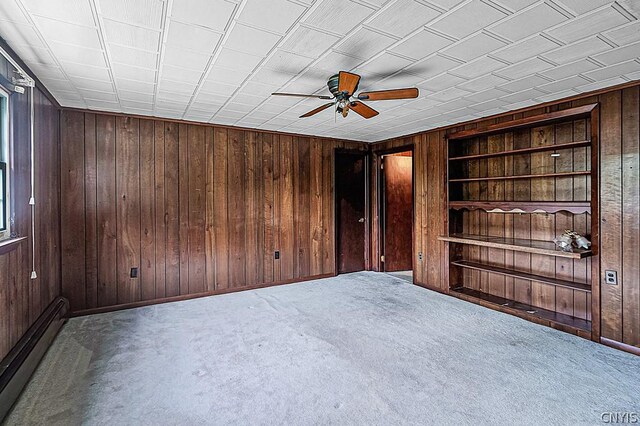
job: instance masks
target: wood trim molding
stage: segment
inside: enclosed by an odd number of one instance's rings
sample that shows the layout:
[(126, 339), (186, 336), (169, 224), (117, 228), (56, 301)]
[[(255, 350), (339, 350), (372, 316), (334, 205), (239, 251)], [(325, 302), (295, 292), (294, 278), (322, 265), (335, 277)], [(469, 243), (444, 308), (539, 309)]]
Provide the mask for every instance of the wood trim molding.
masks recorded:
[(611, 347), (620, 350), (628, 352), (632, 354), (640, 356), (640, 347), (630, 345), (610, 339), (604, 337), (600, 337), (600, 343)]
[(313, 276), (297, 278), (282, 281), (245, 286), (195, 294), (191, 294), (168, 297), (163, 298), (109, 306), (76, 311), (72, 311), (68, 316), (75, 317), (109, 312), (154, 305), (172, 302), (188, 300), (198, 298), (258, 289), (282, 285), (299, 283), (307, 281), (333, 277), (338, 274), (334, 273), (322, 274)]
[(486, 135), (504, 131), (509, 131), (524, 127), (541, 124), (548, 124), (559, 121), (578, 118), (584, 116), (589, 116), (593, 110), (597, 107), (597, 104), (586, 105), (532, 116), (519, 119), (492, 124), (483, 127), (451, 133), (446, 136), (450, 140), (461, 139)]
[(0, 242), (0, 255), (6, 254), (7, 253), (16, 249), (18, 245), (27, 240), (27, 236), (22, 236), (24, 237), (9, 238), (11, 239), (4, 240)]

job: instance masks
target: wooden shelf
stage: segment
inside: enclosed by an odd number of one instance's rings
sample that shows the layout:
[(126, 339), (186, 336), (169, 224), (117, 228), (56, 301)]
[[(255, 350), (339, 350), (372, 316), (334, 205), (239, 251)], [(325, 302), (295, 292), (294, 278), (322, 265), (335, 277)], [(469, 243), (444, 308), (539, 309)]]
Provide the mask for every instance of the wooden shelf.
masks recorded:
[(0, 242), (0, 255), (7, 253), (17, 248), (18, 245), (23, 242), (27, 240), (27, 237), (15, 237), (13, 238), (8, 239), (1, 241)]
[(483, 128), (471, 129), (458, 132), (447, 135), (447, 140), (463, 139), (492, 134), (506, 131), (510, 131), (524, 127), (540, 126), (541, 125), (554, 123), (559, 121), (574, 120), (583, 117), (588, 117), (598, 104), (590, 104), (582, 106), (552, 112), (499, 123), (489, 125)]
[(462, 234), (456, 234), (449, 236), (439, 236), (438, 240), (456, 243), (488, 247), (544, 255), (575, 259), (581, 259), (587, 257), (592, 256), (592, 250), (574, 249), (573, 253), (559, 250), (553, 242), (547, 241), (485, 236)]
[(453, 157), (449, 158), (449, 161), (471, 160), (503, 156), (526, 154), (531, 153), (549, 151), (568, 149), (584, 147), (588, 147), (591, 146), (591, 141), (586, 140), (584, 141), (579, 141), (567, 143), (551, 145), (547, 145), (527, 148), (516, 149), (489, 153), (477, 154)]
[(591, 213), (591, 204), (587, 201), (493, 201), (449, 201), (449, 208), (456, 210), (466, 209), (469, 210), (475, 210), (480, 209), (488, 212), (507, 213), (556, 213), (560, 211), (566, 211), (574, 214)]
[(464, 287), (458, 287), (450, 289), (450, 294), (465, 300), (505, 312), (517, 315), (526, 319), (538, 319), (569, 328), (575, 330), (576, 334), (583, 334), (591, 332), (591, 321), (586, 320), (525, 304), (501, 297), (492, 295), (476, 290)]
[(539, 178), (564, 177), (586, 175), (590, 175), (592, 171), (574, 171), (570, 172), (560, 172), (556, 173), (536, 174), (523, 175), (505, 176), (492, 176), (484, 177), (464, 178), (450, 179), (449, 182), (468, 182), (479, 181), (502, 180), (524, 179)]
[(457, 261), (452, 261), (451, 264), (464, 268), (487, 272), (510, 277), (538, 282), (555, 286), (567, 288), (585, 292), (591, 292), (591, 286), (587, 284), (543, 276), (515, 270), (500, 267), (491, 265), (478, 263), (464, 260), (459, 260)]

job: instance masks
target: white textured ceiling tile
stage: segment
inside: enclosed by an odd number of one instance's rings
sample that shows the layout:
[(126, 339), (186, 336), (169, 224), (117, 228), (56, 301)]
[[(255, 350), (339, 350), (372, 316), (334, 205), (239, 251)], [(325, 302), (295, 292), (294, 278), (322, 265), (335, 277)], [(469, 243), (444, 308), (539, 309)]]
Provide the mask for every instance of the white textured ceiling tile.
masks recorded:
[(367, 78), (362, 78), (360, 85), (360, 90), (384, 90), (400, 88), (413, 87), (417, 86), (419, 82), (423, 80), (422, 77), (407, 73), (402, 72), (381, 80), (377, 80), (370, 83)]
[(554, 93), (563, 91), (579, 86), (589, 83), (590, 81), (580, 76), (574, 76), (553, 82), (540, 85), (536, 85), (538, 89), (548, 93)]
[(525, 101), (533, 99), (546, 93), (534, 88), (530, 88), (517, 93), (507, 95), (500, 97), (500, 99), (510, 104), (513, 103)]
[(460, 87), (466, 90), (473, 91), (482, 91), (491, 88), (495, 87), (508, 81), (507, 79), (491, 74), (487, 74), (482, 76), (466, 82), (460, 84), (459, 88)]
[(229, 96), (237, 90), (238, 86), (234, 85), (226, 84), (212, 80), (207, 80), (202, 84), (201, 88), (204, 92), (221, 95)]
[(187, 23), (195, 24), (219, 31), (223, 31), (231, 18), (237, 6), (233, 3), (223, 0), (181, 0), (173, 2), (173, 6), (171, 12), (171, 18)]
[(440, 55), (434, 55), (434, 56), (408, 67), (406, 71), (416, 75), (418, 75), (426, 79), (430, 78), (447, 71), (452, 68), (457, 67), (460, 63)]
[(264, 64), (264, 67), (287, 74), (297, 74), (309, 65), (314, 59), (298, 55), (278, 49)]
[(209, 102), (204, 102), (192, 101), (190, 105), (191, 105), (190, 109), (202, 111), (208, 111), (210, 117), (214, 115), (222, 106), (224, 102), (217, 103)]
[(514, 64), (497, 71), (496, 74), (511, 79), (518, 79), (525, 76), (540, 72), (553, 67), (550, 63), (536, 57), (531, 59)]
[(268, 1), (250, 1), (246, 3), (239, 17), (239, 21), (257, 27), (284, 34), (299, 18), (307, 9), (303, 6), (284, 0), (270, 0)]
[(431, 97), (439, 101), (446, 102), (456, 99), (460, 98), (469, 94), (470, 92), (454, 87), (442, 91), (430, 94)]
[(467, 100), (474, 104), (498, 98), (509, 94), (508, 92), (501, 90), (497, 88), (492, 88), (479, 92), (466, 96)]
[(526, 99), (521, 101), (508, 104), (506, 107), (502, 108), (507, 111), (512, 111), (536, 105), (537, 101), (533, 99)]
[(482, 75), (493, 72), (507, 66), (504, 63), (488, 57), (483, 57), (456, 68), (449, 73), (465, 78), (470, 79), (482, 76)]
[(140, 67), (151, 68), (157, 67), (158, 55), (156, 52), (151, 52), (118, 45), (110, 45), (109, 49), (111, 61), (115, 63), (122, 63)]
[(502, 6), (503, 7), (515, 12), (530, 6), (539, 1), (540, 0), (493, 0), (493, 2)]
[(7, 21), (0, 21), (0, 36), (12, 46), (16, 47), (22, 45), (44, 48), (45, 44), (41, 40), (36, 30), (30, 25)]
[(161, 78), (165, 78), (170, 80), (179, 81), (184, 81), (191, 82), (195, 83), (199, 81), (203, 74), (202, 70), (191, 70), (180, 66), (164, 65), (161, 69)]
[(82, 89), (78, 89), (79, 93), (87, 100), (99, 100), (104, 101), (117, 102), (117, 98), (114, 92), (105, 92)]
[(406, 0), (404, 1), (396, 2), (392, 4), (369, 22), (369, 25), (386, 33), (399, 37), (403, 37), (420, 27), (423, 26), (433, 19), (440, 15), (439, 11), (412, 0)]
[(56, 66), (51, 66), (39, 64), (31, 64), (30, 66), (31, 70), (35, 73), (37, 77), (41, 79), (47, 77), (45, 78), (62, 79), (66, 79), (62, 69)]
[(187, 49), (201, 53), (211, 54), (217, 45), (221, 37), (220, 34), (199, 26), (186, 24), (176, 21), (171, 21), (166, 44), (168, 46)]
[(188, 99), (190, 99), (193, 92), (196, 87), (195, 84), (188, 83), (181, 81), (176, 81), (168, 80), (163, 78), (159, 83), (158, 87), (159, 93), (163, 91), (170, 92), (178, 92)]
[(67, 62), (62, 62), (61, 65), (64, 71), (70, 76), (75, 77), (79, 77), (98, 80), (107, 81), (111, 81), (111, 77), (107, 68), (94, 67), (82, 64)]
[(563, 64), (576, 61), (579, 59), (605, 51), (610, 50), (611, 46), (597, 37), (592, 37), (572, 44), (564, 46), (541, 55), (555, 63), (559, 64)]
[(104, 55), (104, 51), (93, 49), (53, 42), (54, 43), (50, 43), (51, 50), (58, 60), (65, 62), (73, 62), (85, 65), (100, 67), (105, 67), (107, 66)]
[(115, 20), (149, 28), (160, 28), (162, 19), (163, 5), (163, 0), (99, 0), (101, 14), (106, 17)]
[(468, 107), (478, 112), (482, 112), (496, 108), (502, 107), (508, 103), (500, 99), (494, 98), (483, 102), (473, 103)]
[(207, 78), (210, 80), (218, 81), (219, 82), (234, 85), (239, 85), (249, 76), (250, 72), (248, 71), (242, 71), (234, 70), (217, 66), (214, 66), (210, 71)]
[(114, 111), (119, 110), (119, 104), (114, 101), (106, 101), (102, 100), (86, 99), (86, 103), (90, 110), (91, 109)]
[(278, 71), (263, 67), (261, 67), (251, 75), (250, 81), (256, 83), (271, 84), (279, 87), (283, 85), (293, 78), (295, 74), (290, 74)]
[(23, 61), (30, 64), (30, 67), (35, 73), (38, 66), (56, 66), (57, 64), (56, 60), (49, 49), (20, 45), (14, 49)]
[(539, 35), (535, 35), (519, 42), (511, 44), (500, 50), (492, 53), (491, 56), (513, 63), (528, 59), (558, 47), (558, 44), (546, 38)]
[(388, 36), (380, 34), (366, 28), (360, 28), (351, 35), (347, 37), (334, 48), (336, 51), (355, 57), (364, 59), (368, 59), (393, 44), (396, 40)]
[(304, 22), (319, 29), (323, 29), (334, 33), (343, 35), (349, 32), (356, 26), (373, 13), (374, 10), (357, 3), (347, 0), (323, 0), (317, 8), (312, 12), (308, 18), (304, 19)]
[(155, 105), (156, 105), (156, 108), (166, 109), (170, 109), (179, 112), (184, 112), (188, 103), (188, 99), (173, 96), (173, 93), (169, 92), (159, 92)]
[(276, 35), (241, 24), (236, 24), (231, 31), (229, 36), (225, 42), (225, 47), (241, 52), (257, 56), (266, 56), (269, 51), (277, 44), (281, 37)]
[[(10, 21), (23, 24), (29, 24), (29, 21), (26, 15), (22, 11), (16, 2), (16, 0), (5, 0), (0, 3), (0, 21)], [(44, 2), (41, 3), (52, 3), (50, 2)]]
[(640, 57), (640, 41), (621, 47), (609, 50), (603, 53), (593, 56), (594, 59), (607, 65), (611, 65), (620, 62)]
[(155, 81), (156, 71), (155, 69), (151, 69), (136, 67), (131, 66), (123, 64), (114, 64), (112, 66), (115, 78), (120, 78), (130, 80), (135, 80), (144, 82), (147, 81)]
[(260, 96), (244, 93), (237, 93), (233, 98), (233, 102), (253, 106), (254, 108), (263, 102), (266, 96)]
[(505, 17), (505, 13), (479, 0), (474, 0), (457, 9), (436, 22), (430, 25), (430, 27), (459, 39), (471, 34)]
[[(215, 105), (222, 104), (228, 100), (229, 94), (209, 93), (211, 92), (200, 91), (194, 99), (194, 103), (198, 103)], [(233, 91), (230, 92), (233, 93)]]
[(245, 115), (255, 108), (255, 105), (248, 105), (242, 104), (235, 102), (230, 102), (225, 106), (224, 110), (225, 112), (229, 112), (242, 113), (241, 117)]
[(584, 60), (578, 60), (578, 61), (555, 67), (545, 71), (540, 74), (544, 76), (548, 77), (554, 80), (560, 80), (572, 76), (599, 68), (599, 66), (590, 61)]
[(49, 42), (55, 41), (73, 45), (95, 48), (100, 48), (100, 43), (98, 33), (95, 27), (89, 27), (71, 24), (43, 17), (36, 17), (35, 20), (39, 30), (45, 39)]
[(211, 56), (173, 47), (166, 47), (164, 54), (164, 63), (169, 65), (178, 66), (199, 71), (204, 70)]
[(123, 101), (127, 101), (140, 103), (151, 104), (154, 98), (154, 93), (144, 93), (134, 92), (126, 90), (119, 89), (118, 94), (119, 98)]
[(133, 92), (146, 93), (153, 96), (155, 88), (155, 79), (150, 81), (143, 81), (131, 80), (119, 77), (116, 74), (115, 78), (117, 86), (119, 90), (124, 90)]
[(549, 80), (536, 75), (530, 75), (523, 78), (506, 83), (498, 86), (499, 89), (504, 90), (508, 92), (518, 92), (530, 87), (535, 87), (544, 84), (549, 83)]
[(66, 79), (50, 79), (43, 76), (42, 82), (46, 87), (52, 91), (77, 91), (74, 85), (72, 85), (70, 81)]
[(585, 38), (624, 24), (629, 23), (628, 19), (611, 6), (602, 10), (598, 10), (585, 15), (580, 16), (569, 21), (557, 28), (547, 31), (548, 34), (557, 39), (569, 43)]
[(362, 77), (383, 76), (388, 76), (409, 65), (413, 62), (387, 52), (385, 52), (380, 56), (359, 67), (358, 70), (363, 73)]
[(82, 101), (83, 97), (76, 91), (70, 91), (56, 90), (51, 92), (57, 100), (63, 99), (66, 100)]
[(439, 91), (447, 89), (461, 84), (467, 82), (467, 80), (447, 73), (448, 74), (442, 74), (436, 77), (426, 80), (417, 85), (421, 88), (425, 88), (427, 90), (435, 91)]
[(44, 16), (66, 22), (82, 25), (94, 26), (95, 24), (92, 13), (89, 0), (67, 0), (63, 1), (41, 0), (21, 0), (29, 12), (35, 15)]
[(611, 4), (613, 0), (554, 0), (565, 6), (569, 9), (577, 14), (582, 14), (605, 5), (607, 4)]
[(638, 71), (640, 70), (640, 64), (636, 61), (630, 61), (614, 65), (584, 73), (583, 75), (593, 80), (600, 81), (605, 80), (616, 77), (626, 74)]
[(143, 50), (154, 51), (159, 51), (160, 32), (122, 23), (115, 21), (104, 19), (104, 23), (105, 33), (109, 42)]
[(105, 92), (113, 92), (114, 90), (113, 83), (110, 81), (106, 81), (90, 79), (78, 77), (74, 77), (73, 82), (74, 86), (78, 89), (84, 89)]
[(215, 65), (227, 68), (241, 70), (253, 70), (263, 59), (263, 57), (251, 55), (225, 48), (223, 48), (215, 61)]
[(447, 55), (464, 61), (468, 61), (484, 55), (502, 47), (506, 44), (484, 33), (480, 33), (478, 34), (466, 39), (444, 49), (440, 51)]
[(304, 56), (317, 58), (337, 42), (340, 38), (310, 28), (298, 27), (292, 34), (280, 47), (284, 50)]
[(512, 41), (516, 41), (544, 30), (569, 19), (546, 3), (539, 3), (531, 7), (523, 10), (491, 28), (491, 31)]
[(348, 71), (354, 68), (363, 62), (362, 59), (349, 56), (339, 52), (331, 51), (322, 57), (319, 63), (316, 64), (312, 67), (317, 70), (324, 70), (328, 77), (339, 71)]
[(399, 44), (390, 49), (391, 52), (397, 53), (415, 59), (421, 59), (432, 54), (453, 43), (452, 40), (441, 36), (433, 32), (427, 30), (423, 30), (402, 40)]
[(619, 26), (619, 27), (609, 31), (604, 34), (605, 36), (621, 46), (623, 45), (640, 41), (640, 21), (634, 21), (625, 25)]
[(551, 101), (570, 97), (574, 96), (579, 93), (575, 89), (563, 90), (565, 91), (554, 92), (544, 95), (540, 96), (535, 100), (542, 103)]

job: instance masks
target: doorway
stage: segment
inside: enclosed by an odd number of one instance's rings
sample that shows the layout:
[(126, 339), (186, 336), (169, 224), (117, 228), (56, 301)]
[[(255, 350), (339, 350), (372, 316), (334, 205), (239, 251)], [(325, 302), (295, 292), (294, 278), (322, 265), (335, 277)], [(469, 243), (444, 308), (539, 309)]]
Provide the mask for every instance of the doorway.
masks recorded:
[(337, 273), (355, 272), (364, 270), (366, 266), (366, 245), (368, 241), (367, 187), (366, 183), (367, 169), (367, 154), (360, 152), (336, 151), (335, 156), (336, 232), (336, 255)]
[(392, 272), (412, 281), (413, 257), (413, 229), (414, 211), (413, 188), (413, 153), (411, 149), (399, 152), (390, 153), (381, 155), (379, 178), (381, 185), (380, 209), (381, 229), (380, 236), (381, 270), (385, 272)]

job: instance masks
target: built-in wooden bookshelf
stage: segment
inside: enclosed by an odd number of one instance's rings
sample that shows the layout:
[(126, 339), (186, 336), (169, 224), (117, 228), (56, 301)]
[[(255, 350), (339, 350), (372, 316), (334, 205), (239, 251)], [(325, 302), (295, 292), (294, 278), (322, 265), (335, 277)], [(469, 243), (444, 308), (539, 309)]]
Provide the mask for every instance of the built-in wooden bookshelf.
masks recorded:
[[(598, 106), (593, 104), (532, 116), (448, 135), (447, 199), (449, 233), (439, 238), (446, 242), (449, 259), (449, 293), (460, 298), (590, 338), (592, 321), (598, 321), (598, 242), (597, 223), (597, 166)], [(588, 249), (559, 250), (552, 240), (563, 232), (569, 228), (591, 239), (593, 245)]]

